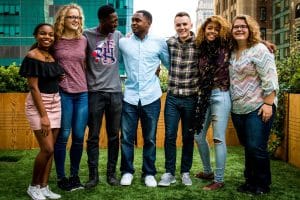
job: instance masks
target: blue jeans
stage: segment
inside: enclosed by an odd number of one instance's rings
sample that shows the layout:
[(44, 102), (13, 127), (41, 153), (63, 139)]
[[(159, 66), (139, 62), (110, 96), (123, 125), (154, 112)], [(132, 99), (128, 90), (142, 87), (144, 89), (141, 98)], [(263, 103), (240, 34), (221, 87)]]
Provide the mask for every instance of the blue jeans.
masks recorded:
[(257, 114), (260, 108), (256, 110), (247, 114), (236, 114), (232, 113), (232, 120), (238, 136), (240, 143), (244, 146), (245, 156), (245, 164), (244, 175), (246, 182), (252, 185), (257, 186), (264, 188), (268, 188), (271, 183), (270, 160), (268, 150), (268, 141), (272, 124), (276, 110), (276, 108), (273, 104), (273, 113), (271, 118), (266, 122), (262, 122), (262, 116)]
[(170, 173), (175, 176), (176, 162), (176, 144), (177, 134), (179, 121), (181, 118), (182, 132), (182, 139), (183, 147), (182, 145), (181, 168), (181, 173), (189, 172), (191, 168), (193, 159), (194, 139), (194, 135), (189, 131), (192, 125), (193, 115), (195, 107), (196, 100), (196, 96), (186, 97), (176, 97), (171, 94), (167, 94), (165, 105), (164, 117), (165, 121), (165, 139), (164, 143), (165, 153), (165, 166), (166, 172)]
[(65, 171), (66, 147), (69, 136), (72, 129), (72, 142), (70, 150), (70, 176), (77, 176), (78, 174), (80, 162), (82, 156), (84, 135), (88, 117), (88, 96), (87, 92), (77, 93), (69, 93), (62, 91), (60, 91), (62, 111), (61, 124), (61, 128), (57, 139), (54, 148), (54, 156), (56, 167), (57, 178), (61, 179), (66, 176)]
[(121, 161), (121, 167), (120, 169), (122, 174), (127, 173), (133, 174), (135, 170), (133, 165), (134, 153), (134, 144), (136, 136), (138, 123), (139, 118), (141, 121), (143, 140), (144, 138), (143, 153), (143, 161), (142, 168), (143, 176), (148, 175), (155, 175), (156, 173), (155, 163), (156, 157), (156, 138), (157, 124), (160, 112), (161, 104), (159, 99), (148, 105), (141, 106), (140, 100), (138, 105), (132, 105), (124, 101), (123, 102), (122, 118), (121, 123), (122, 128), (121, 143), (121, 150), (122, 154)]
[(210, 100), (210, 104), (207, 110), (204, 123), (203, 128), (199, 134), (195, 135), (195, 140), (197, 144), (201, 160), (202, 160), (204, 171), (204, 173), (211, 173), (212, 169), (210, 159), (210, 152), (208, 143), (206, 138), (208, 129), (211, 123), (212, 124), (213, 132), (213, 136), (215, 147), (215, 159), (216, 163), (215, 176), (215, 182), (224, 182), (224, 172), (225, 168), (227, 151), (226, 144), (226, 132), (228, 121), (229, 116), (231, 108), (231, 102), (230, 95), (229, 91), (223, 91), (219, 89), (214, 89), (211, 93)]
[(88, 165), (90, 171), (94, 169), (98, 169), (99, 153), (99, 136), (102, 123), (103, 115), (105, 112), (106, 125), (106, 129), (108, 141), (108, 152), (107, 171), (107, 175), (111, 175), (115, 173), (118, 158), (119, 146), (119, 135), (120, 125), (122, 106), (122, 93), (120, 92), (113, 93), (105, 92), (89, 92), (89, 115), (88, 124), (89, 130), (87, 144)]

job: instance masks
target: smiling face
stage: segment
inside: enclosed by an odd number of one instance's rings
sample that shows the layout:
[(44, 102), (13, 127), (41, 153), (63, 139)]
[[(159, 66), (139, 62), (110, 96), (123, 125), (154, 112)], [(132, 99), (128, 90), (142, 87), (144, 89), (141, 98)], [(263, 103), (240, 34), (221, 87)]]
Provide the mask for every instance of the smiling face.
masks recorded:
[(247, 24), (245, 20), (243, 19), (236, 19), (233, 24), (232, 29), (232, 35), (234, 39), (238, 42), (245, 41), (247, 41), (249, 37), (249, 29)]
[(77, 29), (81, 26), (82, 22), (82, 16), (80, 16), (80, 12), (77, 9), (73, 8), (71, 9), (70, 9), (66, 12), (64, 24), (65, 24), (65, 31), (74, 31), (79, 30)]
[(101, 32), (106, 33), (104, 34), (112, 33), (117, 29), (118, 23), (118, 17), (116, 12), (109, 14), (109, 16), (101, 21)]
[(220, 25), (218, 23), (214, 22), (210, 22), (206, 25), (205, 29), (204, 34), (206, 40), (209, 41), (213, 41), (217, 38), (219, 37), (220, 31)]
[(143, 13), (137, 12), (132, 17), (132, 25), (131, 23), (132, 32), (137, 36), (141, 38), (142, 38), (148, 33), (151, 23), (144, 15)]
[(187, 16), (177, 16), (174, 21), (174, 24), (176, 32), (180, 40), (183, 41), (184, 41), (191, 37), (190, 33), (192, 28), (192, 24), (190, 18)]
[(38, 44), (38, 47), (42, 49), (48, 49), (53, 45), (54, 41), (54, 31), (53, 27), (52, 27), (48, 25), (42, 25), (38, 30), (35, 36), (35, 38)]

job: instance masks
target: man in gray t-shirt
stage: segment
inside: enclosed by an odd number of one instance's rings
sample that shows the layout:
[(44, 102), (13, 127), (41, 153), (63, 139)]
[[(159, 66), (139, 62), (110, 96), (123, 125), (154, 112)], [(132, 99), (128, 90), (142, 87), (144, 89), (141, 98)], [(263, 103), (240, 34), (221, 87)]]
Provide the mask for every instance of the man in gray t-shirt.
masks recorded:
[(106, 119), (106, 129), (108, 140), (107, 182), (111, 185), (119, 185), (119, 182), (116, 177), (116, 166), (118, 158), (119, 146), (119, 140), (120, 120), (122, 108), (122, 91), (121, 82), (119, 74), (118, 49), (118, 45), (119, 39), (123, 36), (120, 32), (116, 30), (118, 23), (118, 17), (116, 11), (110, 6), (106, 5), (99, 8), (98, 12), (99, 26), (84, 31), (84, 35), (87, 39), (88, 43), (87, 58), (87, 79), (88, 87), (89, 109), (88, 124), (89, 130), (87, 144), (87, 149), (89, 173), (89, 179), (85, 186), (87, 188), (95, 187), (99, 181), (98, 169), (99, 153), (99, 135), (104, 112)]

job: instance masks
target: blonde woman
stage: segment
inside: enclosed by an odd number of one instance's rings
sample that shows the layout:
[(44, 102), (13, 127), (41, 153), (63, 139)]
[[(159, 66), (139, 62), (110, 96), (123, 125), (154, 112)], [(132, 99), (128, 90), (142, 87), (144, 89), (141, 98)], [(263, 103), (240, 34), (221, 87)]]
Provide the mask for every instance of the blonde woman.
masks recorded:
[(274, 55), (269, 52), (265, 45), (261, 44), (260, 31), (258, 23), (251, 17), (247, 15), (238, 15), (233, 20), (231, 33), (233, 38), (234, 49), (231, 56), (229, 69), (230, 75), (230, 89), (232, 101), (232, 120), (238, 135), (240, 142), (244, 147), (245, 155), (245, 169), (244, 171), (245, 183), (238, 187), (238, 192), (252, 193), (258, 195), (268, 193), (270, 190), (271, 179), (270, 162), (267, 146), (271, 127), (273, 122), (277, 101), (276, 95), (279, 89), (276, 69)]
[[(61, 128), (55, 145), (54, 154), (57, 177), (57, 184), (60, 189), (68, 191), (72, 191), (78, 189), (82, 189), (83, 187), (78, 176), (83, 149), (83, 141), (88, 115), (88, 100), (87, 85), (85, 67), (87, 40), (82, 34), (84, 21), (82, 8), (75, 4), (69, 4), (62, 7), (58, 12), (56, 16), (54, 27), (56, 41), (54, 47), (54, 57), (63, 68), (66, 74), (59, 84), (61, 97), (62, 111)], [(71, 132), (72, 132), (72, 142), (70, 150), (70, 175), (68, 179), (65, 172), (66, 145)]]

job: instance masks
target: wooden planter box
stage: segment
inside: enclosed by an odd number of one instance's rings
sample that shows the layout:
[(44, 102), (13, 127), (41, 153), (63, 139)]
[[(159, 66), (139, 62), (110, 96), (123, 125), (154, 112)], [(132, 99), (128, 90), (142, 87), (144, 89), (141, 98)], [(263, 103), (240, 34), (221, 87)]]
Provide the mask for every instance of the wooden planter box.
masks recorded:
[[(38, 146), (33, 133), (30, 128), (24, 112), (24, 106), (27, 93), (0, 93), (0, 132), (1, 136), (0, 145), (0, 149), (28, 149), (37, 148)], [(161, 111), (158, 124), (157, 133), (157, 147), (164, 147), (164, 114), (163, 114), (165, 103), (166, 94), (163, 94), (161, 101)], [(239, 145), (239, 142), (236, 133), (230, 119), (228, 126), (226, 138), (227, 145)], [(105, 128), (104, 129), (105, 120), (104, 118), (102, 124), (103, 125), (100, 131), (100, 139), (99, 143), (101, 148), (107, 148), (107, 140)], [(137, 133), (137, 139), (136, 143), (137, 147), (142, 147), (143, 143), (142, 134), (140, 124)], [(178, 131), (177, 146), (181, 146), (182, 137), (181, 134), (181, 125), (179, 125)], [(210, 127), (208, 135), (208, 140), (211, 145), (213, 144), (212, 135), (212, 130)], [(84, 146), (86, 146), (86, 142), (88, 131), (88, 127), (85, 132), (85, 139)], [(70, 147), (70, 140), (68, 145)]]
[(288, 116), (287, 125), (287, 136), (286, 141), (287, 139), (288, 158), (288, 162), (293, 165), (299, 167), (300, 167), (300, 154), (299, 156), (300, 148), (300, 98), (300, 94), (295, 94), (289, 93), (288, 96), (289, 103), (288, 106), (288, 113), (287, 118)]

